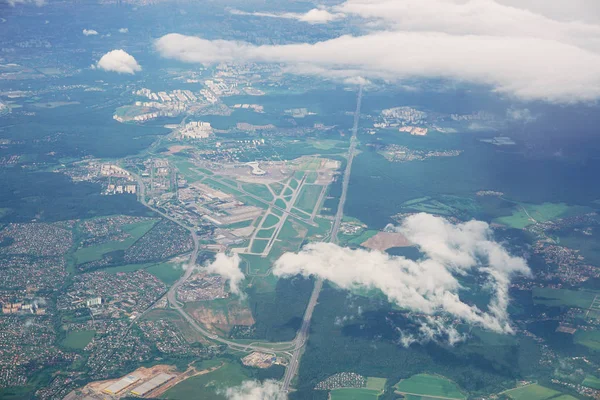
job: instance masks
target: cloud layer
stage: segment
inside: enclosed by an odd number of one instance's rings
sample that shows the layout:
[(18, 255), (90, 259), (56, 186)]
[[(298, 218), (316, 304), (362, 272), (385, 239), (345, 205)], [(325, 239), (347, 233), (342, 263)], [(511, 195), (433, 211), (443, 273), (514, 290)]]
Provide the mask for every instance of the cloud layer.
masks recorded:
[(108, 71), (127, 74), (133, 74), (142, 70), (141, 66), (137, 62), (134, 57), (121, 49), (116, 50), (112, 50), (101, 57), (96, 66), (98, 68)]
[(206, 265), (207, 272), (217, 274), (221, 276), (229, 282), (230, 291), (235, 294), (241, 297), (245, 297), (245, 295), (239, 286), (245, 277), (244, 273), (240, 270), (239, 265), (241, 260), (239, 254), (228, 255), (224, 253), (218, 253), (216, 256), (214, 261)]
[(344, 17), (344, 15), (340, 13), (332, 13), (325, 9), (314, 8), (305, 13), (294, 13), (290, 12), (286, 13), (277, 13), (255, 12), (246, 12), (232, 8), (229, 13), (236, 15), (243, 15), (263, 17), (287, 19), (291, 19), (312, 24), (321, 24), (330, 22)]
[(239, 386), (227, 389), (224, 394), (228, 400), (286, 400), (287, 396), (280, 391), (280, 385), (275, 381), (271, 380), (267, 380), (261, 384), (259, 381), (245, 381)]
[[(343, 248), (331, 243), (310, 243), (298, 253), (285, 253), (275, 264), (273, 272), (276, 276), (285, 277), (300, 274), (304, 276), (316, 276), (329, 280), (344, 289), (364, 288), (381, 290), (391, 301), (399, 306), (430, 316), (445, 315), (500, 333), (512, 333), (507, 309), (509, 300), (508, 290), (511, 278), (517, 274), (530, 274), (524, 259), (511, 256), (503, 246), (492, 239), (492, 233), (488, 224), (480, 221), (471, 221), (454, 225), (442, 218), (422, 213), (407, 218), (399, 229), (411, 242), (416, 244), (425, 257), (417, 262), (402, 257), (392, 256), (382, 252)], [(458, 293), (461, 288), (458, 277), (467, 275), (485, 277), (492, 298), (485, 311), (461, 301)], [(426, 333), (433, 335), (436, 327), (432, 318), (420, 328)]]
[[(350, 0), (329, 9), (314, 9), (305, 14), (289, 13), (252, 13), (250, 15), (285, 18), (324, 23), (344, 16), (362, 19), (361, 27), (368, 26), (371, 30), (360, 36), (344, 36), (312, 44), (307, 43), (265, 46), (255, 46), (244, 42), (212, 40), (173, 34), (166, 35), (156, 41), (156, 48), (163, 56), (189, 62), (206, 63), (244, 61), (287, 64), (289, 72), (346, 79), (359, 77), (395, 81), (411, 78), (440, 78), (488, 85), (498, 92), (526, 100), (540, 100), (559, 103), (570, 103), (595, 100), (600, 97), (600, 23), (595, 19), (586, 18), (585, 22), (560, 18), (551, 9), (555, 1), (547, 1), (546, 5), (532, 0), (524, 1), (521, 8), (514, 7), (515, 1), (507, 0)], [(598, 5), (586, 5), (584, 0), (580, 0), (582, 11), (578, 14), (583, 20), (584, 10), (598, 9)]]
[(90, 29), (83, 29), (82, 33), (86, 36), (91, 36), (98, 35), (98, 32), (96, 30)]
[(46, 0), (6, 0), (6, 4), (7, 3), (12, 7), (14, 7), (19, 4), (32, 4), (38, 7), (40, 7), (46, 5)]

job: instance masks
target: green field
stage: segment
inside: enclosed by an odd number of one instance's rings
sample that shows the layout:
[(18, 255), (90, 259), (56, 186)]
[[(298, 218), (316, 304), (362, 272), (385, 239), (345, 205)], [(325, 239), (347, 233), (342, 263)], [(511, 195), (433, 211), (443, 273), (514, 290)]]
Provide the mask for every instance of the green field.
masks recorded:
[(239, 364), (228, 363), (218, 369), (205, 375), (200, 375), (192, 377), (176, 385), (164, 393), (160, 398), (167, 399), (177, 400), (198, 399), (226, 399), (222, 392), (227, 388), (237, 386), (250, 378)]
[(172, 158), (175, 160), (175, 164), (178, 170), (188, 181), (193, 182), (203, 179), (205, 176), (198, 172), (199, 169), (192, 163), (186, 159), (176, 156)]
[(254, 240), (251, 248), (251, 252), (254, 253), (262, 253), (265, 249), (267, 246), (269, 241), (267, 240)]
[(586, 331), (578, 330), (574, 336), (574, 342), (595, 351), (600, 351), (600, 331)]
[(271, 192), (267, 186), (263, 184), (242, 184), (242, 188), (247, 192), (263, 199), (269, 202), (273, 200), (273, 196)]
[(262, 225), (262, 228), (270, 228), (274, 226), (279, 222), (280, 218), (272, 214), (269, 214), (264, 221)]
[(146, 271), (159, 279), (167, 285), (172, 285), (183, 275), (184, 271), (182, 267), (178, 264), (168, 263), (158, 263), (146, 268)]
[(585, 379), (583, 380), (582, 385), (588, 387), (595, 389), (600, 389), (600, 378), (591, 375), (587, 375)]
[(466, 397), (455, 383), (443, 377), (426, 374), (418, 374), (399, 382), (395, 385), (397, 392), (425, 396), (430, 396), (441, 397), (449, 399), (466, 399)]
[(289, 196), (293, 195), (293, 190), (291, 188), (287, 187), (284, 192), (283, 195), (285, 196)]
[(93, 330), (81, 330), (77, 331), (71, 331), (67, 332), (65, 339), (61, 342), (62, 346), (72, 349), (76, 349), (80, 350), (85, 348), (91, 341), (95, 335), (96, 332)]
[(297, 208), (310, 214), (312, 213), (319, 199), (323, 186), (321, 185), (315, 185), (305, 184), (302, 188), (294, 206)]
[(371, 377), (367, 377), (366, 388), (368, 389), (377, 390), (382, 392), (385, 388), (385, 386), (387, 379), (385, 378)]
[(330, 400), (377, 400), (382, 392), (378, 392), (380, 391), (364, 388), (341, 388), (330, 391)]
[(229, 186), (210, 178), (206, 179), (202, 182), (204, 183), (215, 189), (216, 189), (225, 193), (231, 194), (235, 196), (241, 196), (244, 194), (243, 193), (236, 189), (232, 188)]
[(287, 205), (284, 200), (280, 199), (277, 199), (274, 204), (276, 204), (274, 205), (283, 209), (286, 209), (287, 207)]
[(298, 186), (298, 181), (294, 180), (296, 179), (291, 179), (289, 183), (289, 187), (293, 188), (291, 189), (296, 189)]
[(280, 194), (284, 187), (284, 185), (280, 183), (271, 183), (269, 185), (274, 192), (275, 193), (278, 195)]
[(579, 291), (564, 289), (542, 288), (534, 288), (532, 292), (534, 304), (539, 304), (548, 306), (565, 307), (575, 307), (585, 309), (589, 308), (598, 293), (596, 292), (580, 290)]
[(548, 203), (536, 204), (518, 203), (512, 215), (498, 218), (494, 221), (513, 228), (522, 229), (536, 222), (544, 222), (585, 213), (592, 210), (588, 208), (579, 206), (570, 206), (564, 203)]
[(310, 172), (307, 174), (306, 183), (310, 184), (314, 184), (316, 181), (318, 177), (318, 173), (316, 172)]
[(131, 236), (122, 241), (112, 241), (78, 249), (74, 254), (78, 264), (82, 264), (88, 262), (102, 259), (104, 254), (119, 250), (124, 250), (128, 248), (152, 228), (157, 221), (153, 219), (139, 222), (123, 226), (122, 230)]
[(560, 394), (558, 391), (544, 387), (540, 385), (536, 384), (529, 385), (509, 390), (504, 393), (512, 399), (515, 400), (544, 400), (549, 399)]
[(262, 229), (258, 231), (256, 236), (257, 238), (266, 239), (270, 239), (275, 231), (275, 228), (270, 228), (268, 229)]

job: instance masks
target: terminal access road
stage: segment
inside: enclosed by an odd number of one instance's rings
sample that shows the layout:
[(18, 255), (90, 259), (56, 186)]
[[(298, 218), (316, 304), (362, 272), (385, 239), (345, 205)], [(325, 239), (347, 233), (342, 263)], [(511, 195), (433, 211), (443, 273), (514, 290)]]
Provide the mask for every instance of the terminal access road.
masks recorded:
[[(315, 284), (304, 315), (301, 327), (294, 340), (295, 346), (289, 363), (286, 370), (282, 383), (282, 391), (285, 393), (289, 392), (290, 385), (298, 370), (302, 350), (308, 338), (311, 318), (319, 296), (323, 283), (322, 279), (318, 279)], [(347, 162), (343, 177), (342, 190), (330, 237), (330, 243), (337, 243), (337, 237), (343, 217), (343, 213), (351, 171), (353, 159), (355, 154), (356, 147), (358, 143), (357, 136), (362, 97), (362, 86), (360, 86), (358, 92), (351, 137), (347, 158)]]

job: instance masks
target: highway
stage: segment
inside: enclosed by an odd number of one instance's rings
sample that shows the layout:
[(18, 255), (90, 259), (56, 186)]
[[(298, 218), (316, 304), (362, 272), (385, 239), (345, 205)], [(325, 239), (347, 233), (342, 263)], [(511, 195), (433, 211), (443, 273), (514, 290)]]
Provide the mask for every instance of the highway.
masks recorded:
[[(283, 379), (281, 388), (284, 393), (288, 393), (292, 381), (298, 370), (302, 349), (308, 338), (311, 318), (324, 282), (319, 278), (315, 284), (304, 315), (301, 327), (294, 340), (295, 347), (288, 365)], [(358, 141), (357, 138), (358, 125), (360, 117), (360, 113), (362, 97), (362, 84), (359, 88), (355, 113), (347, 159), (347, 164), (343, 175), (342, 190), (338, 207), (331, 231), (330, 242), (337, 243), (337, 236), (343, 217), (343, 213), (354, 155)]]

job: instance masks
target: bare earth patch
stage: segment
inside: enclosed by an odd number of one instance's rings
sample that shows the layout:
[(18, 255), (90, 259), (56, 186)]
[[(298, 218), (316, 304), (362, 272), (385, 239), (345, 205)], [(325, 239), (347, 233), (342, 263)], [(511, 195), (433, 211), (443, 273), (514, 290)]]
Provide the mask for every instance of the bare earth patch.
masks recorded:
[(403, 234), (395, 232), (380, 232), (373, 236), (366, 241), (361, 244), (364, 247), (369, 248), (375, 250), (384, 251), (390, 248), (397, 247), (408, 247), (413, 245)]
[(167, 154), (171, 155), (176, 154), (184, 150), (191, 148), (191, 146), (179, 145), (173, 145), (168, 148), (168, 150)]

